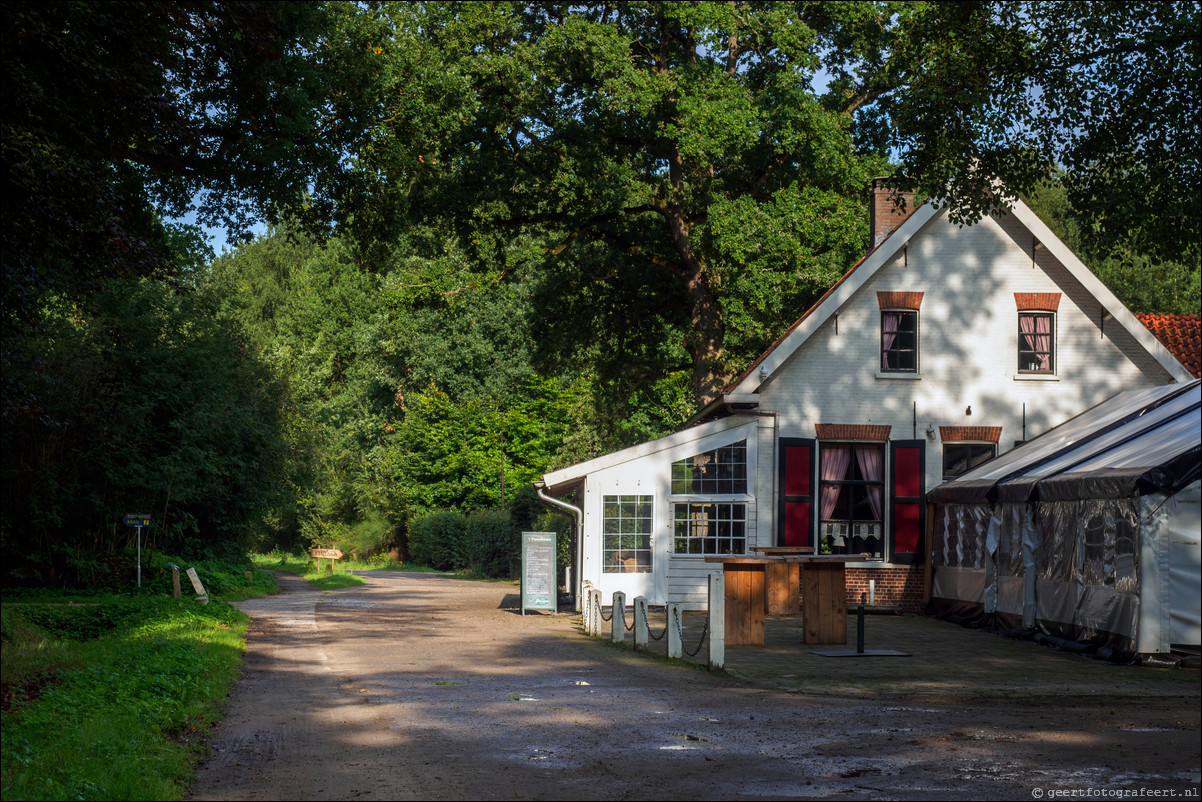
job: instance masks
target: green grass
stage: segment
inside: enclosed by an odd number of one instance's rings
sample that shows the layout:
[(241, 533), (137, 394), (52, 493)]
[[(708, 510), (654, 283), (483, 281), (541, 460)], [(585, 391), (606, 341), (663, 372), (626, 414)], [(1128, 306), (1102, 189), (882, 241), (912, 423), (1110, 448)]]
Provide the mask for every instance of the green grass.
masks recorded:
[[(4, 696), (3, 737), (0, 746), (0, 780), (4, 799), (179, 799), (184, 794), (210, 726), (220, 718), (221, 705), (239, 673), (247, 618), (227, 603), (216, 599), (203, 606), (190, 599), (140, 595), (121, 598), (110, 596), (68, 606), (5, 604), (2, 611)], [(96, 634), (98, 619), (104, 631)]]
[(323, 591), (364, 584), (364, 580), (347, 572), (357, 570), (398, 570), (424, 572), (434, 572), (431, 568), (398, 562), (385, 558), (373, 560), (338, 559), (334, 561), (332, 573), (329, 568), (331, 561), (323, 558), (318, 571), (317, 562), (305, 554), (284, 554), (277, 551), (266, 554), (254, 554), (250, 557), (257, 568), (265, 570), (281, 570), (297, 574)]
[[(4, 799), (181, 799), (203, 750), (209, 727), (219, 719), (226, 696), (240, 672), (247, 618), (227, 601), (263, 595), (279, 589), (275, 579), (246, 565), (211, 561), (189, 562), (158, 555), (143, 561), (143, 586), (120, 594), (42, 589), (6, 589), (0, 613), (0, 668), (3, 716), (0, 749), (0, 790)], [(184, 569), (195, 567), (210, 598), (209, 605), (198, 604), (186, 575), (182, 577), (182, 599), (172, 599), (171, 560)]]

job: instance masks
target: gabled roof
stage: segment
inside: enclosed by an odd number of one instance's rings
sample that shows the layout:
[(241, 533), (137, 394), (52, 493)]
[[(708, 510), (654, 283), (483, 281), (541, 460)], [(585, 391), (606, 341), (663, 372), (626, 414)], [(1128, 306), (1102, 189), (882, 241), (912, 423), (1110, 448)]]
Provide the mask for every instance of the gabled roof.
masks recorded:
[(1174, 356), (1194, 377), (1202, 378), (1202, 316), (1196, 315), (1168, 314), (1146, 314), (1136, 314), (1139, 320)]
[[(829, 320), (881, 269), (900, 253), (910, 240), (930, 222), (947, 213), (928, 202), (920, 206), (884, 240), (848, 271), (739, 377), (728, 386), (723, 396), (697, 413), (691, 421), (703, 420), (732, 403), (743, 403), (758, 398), (758, 388), (770, 377), (820, 328)], [(1017, 199), (1009, 213), (1034, 236), (1057, 261), (1090, 292), (1117, 325), (1123, 328), (1178, 382), (1189, 381), (1194, 377), (1175, 357), (1054, 234), (1025, 203)]]

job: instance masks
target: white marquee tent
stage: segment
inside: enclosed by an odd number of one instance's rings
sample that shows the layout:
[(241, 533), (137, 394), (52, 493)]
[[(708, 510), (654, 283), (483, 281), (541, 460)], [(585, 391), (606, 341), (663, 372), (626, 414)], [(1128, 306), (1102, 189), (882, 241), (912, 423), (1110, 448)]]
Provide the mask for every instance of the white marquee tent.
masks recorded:
[(1202, 611), (1202, 561), (1199, 550), (1202, 434), (1202, 383), (1195, 381), (1121, 393), (1021, 446), (930, 492), (928, 499), (936, 505), (933, 545), (932, 606), (939, 612), (985, 616), (1000, 626), (1030, 629), (1093, 646), (1105, 646), (1120, 655), (1152, 655), (1199, 648)]

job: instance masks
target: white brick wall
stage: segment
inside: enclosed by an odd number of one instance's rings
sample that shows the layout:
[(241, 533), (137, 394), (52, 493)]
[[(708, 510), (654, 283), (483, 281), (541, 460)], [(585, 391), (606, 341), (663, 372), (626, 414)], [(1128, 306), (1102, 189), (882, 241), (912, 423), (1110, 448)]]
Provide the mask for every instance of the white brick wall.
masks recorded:
[[(781, 437), (815, 437), (815, 423), (890, 425), (892, 440), (914, 439), (917, 413), (917, 438), (927, 440), (926, 490), (941, 482), (942, 446), (937, 433), (940, 426), (1002, 426), (999, 454), (1023, 438), (1024, 403), (1027, 440), (1122, 390), (1168, 383), (1173, 378), (1112, 321), (1107, 329), (1100, 307), (1063, 266), (1038, 247), (1032, 260), (1033, 236), (1011, 217), (959, 228), (939, 213), (831, 319), (805, 341), (789, 361), (759, 388), (761, 410), (777, 412)], [(916, 291), (924, 293), (919, 313), (919, 373), (917, 379), (880, 376), (880, 312), (877, 291)], [(1056, 376), (1024, 379), (1017, 372), (1018, 321), (1014, 292), (1049, 292), (1062, 294), (1056, 318)], [(762, 440), (759, 487), (772, 487), (776, 468)], [(775, 510), (765, 505), (759, 543), (769, 543)], [(928, 427), (936, 431), (934, 442), (924, 436)]]

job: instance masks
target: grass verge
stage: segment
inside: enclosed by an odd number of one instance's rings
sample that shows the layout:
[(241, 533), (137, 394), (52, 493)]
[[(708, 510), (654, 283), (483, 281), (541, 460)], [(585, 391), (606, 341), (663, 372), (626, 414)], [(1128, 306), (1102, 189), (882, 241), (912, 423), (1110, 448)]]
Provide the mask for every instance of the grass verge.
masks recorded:
[(297, 574), (318, 588), (324, 590), (328, 590), (364, 584), (364, 580), (350, 573), (355, 570), (398, 570), (424, 572), (434, 572), (430, 568), (397, 562), (388, 559), (366, 560), (341, 559), (334, 561), (332, 571), (328, 568), (332, 561), (323, 558), (319, 571), (316, 561), (303, 554), (284, 554), (276, 551), (266, 554), (251, 554), (252, 561), (257, 568), (265, 570), (281, 570)]
[(212, 600), (203, 607), (190, 597), (172, 599), (170, 563), (165, 557), (148, 561), (141, 591), (89, 595), (43, 590), (6, 591), (0, 614), (2, 730), (0, 745), (0, 795), (5, 799), (181, 799), (205, 748), (208, 729), (220, 718), (226, 695), (239, 674), (248, 618), (225, 600), (261, 595), (279, 588), (270, 576), (225, 563), (203, 562), (181, 566), (196, 568)]

